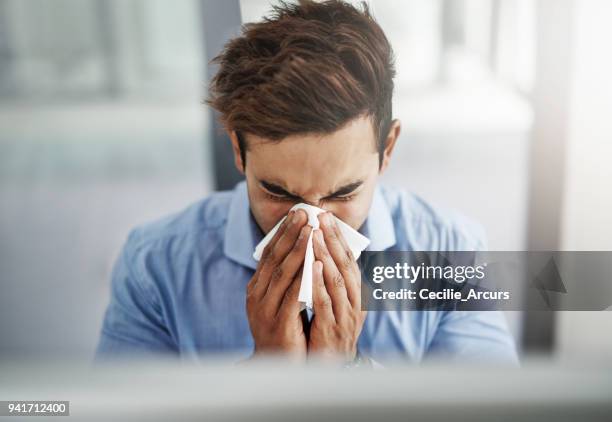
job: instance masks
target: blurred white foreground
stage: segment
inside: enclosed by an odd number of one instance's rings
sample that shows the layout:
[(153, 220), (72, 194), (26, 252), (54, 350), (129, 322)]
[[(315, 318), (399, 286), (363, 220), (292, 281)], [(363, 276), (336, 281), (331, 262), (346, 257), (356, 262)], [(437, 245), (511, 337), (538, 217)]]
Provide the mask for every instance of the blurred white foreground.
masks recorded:
[(27, 365), (0, 365), (0, 399), (5, 400), (70, 400), (70, 421), (93, 420), (143, 420), (152, 421), (203, 420), (207, 421), (228, 420), (273, 421), (298, 420), (370, 421), (374, 420), (459, 421), (502, 420), (525, 421), (608, 420), (612, 412), (612, 368), (564, 365), (554, 366), (540, 362), (531, 362), (521, 368), (470, 366), (396, 366), (380, 370), (363, 369), (343, 370), (313, 365), (301, 368), (285, 366), (278, 361), (228, 366), (214, 362), (204, 365), (178, 364), (170, 362), (77, 368), (59, 364), (34, 367)]

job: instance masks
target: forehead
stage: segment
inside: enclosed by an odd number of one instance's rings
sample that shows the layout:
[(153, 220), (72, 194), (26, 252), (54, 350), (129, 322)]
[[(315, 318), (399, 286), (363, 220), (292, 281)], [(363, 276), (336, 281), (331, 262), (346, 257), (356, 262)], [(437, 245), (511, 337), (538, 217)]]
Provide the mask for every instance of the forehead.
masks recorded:
[(354, 182), (358, 179), (365, 179), (372, 171), (372, 166), (377, 169), (378, 155), (372, 122), (369, 117), (365, 116), (353, 120), (335, 132), (328, 134), (307, 134), (290, 136), (276, 143), (252, 136), (248, 137), (247, 170), (252, 172), (256, 179), (274, 183), (300, 193), (318, 190), (329, 190), (345, 184)]

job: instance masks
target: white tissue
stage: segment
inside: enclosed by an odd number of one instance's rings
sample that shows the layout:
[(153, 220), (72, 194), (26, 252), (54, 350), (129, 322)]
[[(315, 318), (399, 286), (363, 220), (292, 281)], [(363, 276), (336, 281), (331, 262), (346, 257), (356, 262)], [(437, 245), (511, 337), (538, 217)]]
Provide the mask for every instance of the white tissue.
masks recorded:
[[(303, 209), (307, 213), (308, 219), (308, 224), (313, 228), (307, 241), (303, 270), (298, 300), (305, 307), (311, 309), (313, 305), (312, 298), (312, 272), (314, 260), (313, 239), (312, 239), (314, 230), (319, 228), (318, 214), (325, 212), (325, 210), (303, 203), (299, 203), (292, 207), (291, 210)], [(334, 217), (342, 234), (348, 245), (355, 259), (358, 259), (361, 253), (370, 243), (370, 240), (336, 217)], [(265, 247), (271, 240), (286, 217), (285, 215), (261, 241), (256, 247), (253, 256), (256, 261), (260, 260)]]

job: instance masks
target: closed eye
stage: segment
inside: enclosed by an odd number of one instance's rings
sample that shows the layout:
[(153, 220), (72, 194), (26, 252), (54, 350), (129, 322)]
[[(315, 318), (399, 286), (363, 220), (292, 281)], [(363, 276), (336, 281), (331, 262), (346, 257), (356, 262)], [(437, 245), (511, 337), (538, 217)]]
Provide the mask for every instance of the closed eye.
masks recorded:
[(332, 194), (323, 199), (334, 200), (347, 201), (351, 199), (356, 195), (356, 191), (359, 187), (363, 185), (363, 181), (359, 181), (346, 185), (342, 187)]
[[(260, 184), (266, 196), (270, 199), (278, 201), (284, 201), (305, 202), (300, 196), (290, 193), (280, 186), (264, 181), (260, 181)], [(352, 199), (356, 196), (356, 190), (364, 184), (361, 180), (342, 187), (333, 193), (321, 199), (324, 201), (348, 201)]]
[(331, 198), (330, 199), (330, 200), (339, 201), (349, 201), (353, 199), (356, 195), (357, 194), (350, 194), (348, 195), (342, 196), (338, 196)]
[(260, 182), (260, 183), (266, 195), (272, 199), (277, 200), (299, 200), (301, 198), (288, 192), (280, 186), (263, 181)]
[(296, 200), (291, 197), (286, 196), (282, 195), (277, 195), (266, 192), (264, 192), (265, 196), (269, 199), (276, 201), (289, 201), (296, 202), (294, 201)]

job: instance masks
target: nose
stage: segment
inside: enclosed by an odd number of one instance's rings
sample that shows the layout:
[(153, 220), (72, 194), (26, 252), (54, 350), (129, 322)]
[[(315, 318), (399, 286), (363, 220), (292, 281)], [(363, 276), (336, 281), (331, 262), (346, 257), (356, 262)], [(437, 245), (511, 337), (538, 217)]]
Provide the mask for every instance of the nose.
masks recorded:
[(327, 210), (324, 206), (323, 201), (320, 199), (316, 200), (312, 199), (308, 200), (310, 199), (303, 198), (304, 203), (319, 208)]

